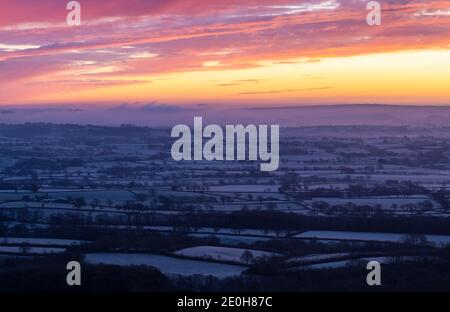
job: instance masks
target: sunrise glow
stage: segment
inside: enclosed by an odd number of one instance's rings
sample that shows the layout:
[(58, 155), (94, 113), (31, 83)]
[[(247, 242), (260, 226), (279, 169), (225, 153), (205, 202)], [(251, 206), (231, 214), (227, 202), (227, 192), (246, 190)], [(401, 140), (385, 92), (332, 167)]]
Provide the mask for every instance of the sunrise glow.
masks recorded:
[(82, 26), (68, 26), (64, 23), (67, 11), (60, 1), (46, 0), (37, 4), (22, 0), (11, 2), (1, 0), (0, 5), (0, 100), (1, 105), (27, 104), (104, 103), (145, 103), (152, 102), (186, 104), (234, 105), (292, 105), (328, 103), (450, 104), (450, 22), (448, 1), (403, 1), (401, 5), (391, 0), (383, 4), (383, 23), (379, 26), (366, 25), (366, 1), (357, 0), (275, 1), (138, 1), (82, 1)]

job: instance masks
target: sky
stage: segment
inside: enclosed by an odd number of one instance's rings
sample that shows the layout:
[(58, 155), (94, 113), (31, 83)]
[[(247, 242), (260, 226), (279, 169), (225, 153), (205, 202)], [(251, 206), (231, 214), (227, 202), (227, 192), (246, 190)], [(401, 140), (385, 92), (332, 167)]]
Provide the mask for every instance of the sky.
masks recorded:
[(130, 105), (185, 106), (200, 105), (235, 107), (266, 107), (325, 104), (362, 104), (366, 103), (424, 105), (450, 105), (450, 1), (392, 0), (381, 1), (382, 25), (370, 27), (366, 21), (368, 1), (362, 0), (160, 0), (81, 0), (81, 26), (69, 26), (66, 22), (68, 0), (0, 0), (0, 105), (10, 107), (26, 105)]

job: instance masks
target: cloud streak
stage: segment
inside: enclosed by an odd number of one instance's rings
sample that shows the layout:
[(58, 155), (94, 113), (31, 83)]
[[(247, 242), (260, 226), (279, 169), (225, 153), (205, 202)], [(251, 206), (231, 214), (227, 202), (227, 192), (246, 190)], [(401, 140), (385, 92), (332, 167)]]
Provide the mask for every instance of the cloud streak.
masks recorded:
[(264, 91), (248, 92), (238, 93), (238, 95), (248, 95), (267, 94), (273, 94), (290, 93), (295, 92), (314, 91), (318, 91), (323, 90), (332, 89), (332, 87), (316, 87), (318, 88), (314, 88), (294, 89), (276, 90), (268, 91)]

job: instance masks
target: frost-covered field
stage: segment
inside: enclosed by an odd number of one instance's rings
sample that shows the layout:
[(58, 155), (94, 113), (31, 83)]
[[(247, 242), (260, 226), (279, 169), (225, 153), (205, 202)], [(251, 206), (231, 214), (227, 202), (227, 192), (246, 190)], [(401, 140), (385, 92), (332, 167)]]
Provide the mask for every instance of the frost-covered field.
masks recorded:
[(14, 254), (31, 255), (51, 254), (58, 253), (62, 253), (66, 250), (64, 248), (44, 247), (28, 247), (22, 246), (24, 247), (8, 246), (0, 246), (0, 253)]
[(237, 246), (241, 244), (252, 244), (257, 242), (266, 241), (271, 239), (273, 238), (265, 237), (246, 236), (244, 235), (232, 235), (208, 234), (199, 234), (193, 233), (195, 234), (189, 234), (189, 236), (201, 238), (214, 237), (219, 239), (220, 243), (226, 246)]
[(427, 175), (427, 174), (420, 175), (416, 174), (369, 174), (371, 175), (363, 174), (339, 174), (327, 176), (332, 179), (340, 179), (345, 180), (346, 178), (350, 178), (356, 180), (368, 181), (377, 182), (383, 182), (387, 180), (407, 181), (411, 181), (417, 183), (432, 183), (436, 185), (441, 185), (444, 183), (450, 183), (450, 177), (446, 174), (439, 174), (441, 175), (431, 174)]
[[(297, 238), (335, 240), (349, 240), (368, 241), (391, 242), (404, 242), (408, 234), (406, 233), (402, 234), (396, 233), (386, 233), (364, 232), (356, 232), (334, 231), (309, 231), (293, 236)], [(450, 244), (450, 235), (425, 235), (428, 242), (433, 243), (437, 245), (445, 245)]]
[[(362, 258), (348, 260), (343, 260), (327, 262), (308, 265), (301, 267), (297, 267), (297, 269), (333, 269), (345, 267), (351, 265), (361, 265), (364, 269), (368, 262), (372, 261), (376, 261), (382, 264), (387, 264), (393, 262), (401, 258), (397, 257), (366, 257)], [(418, 257), (410, 256), (408, 257), (401, 257), (402, 260), (413, 261), (419, 261), (425, 258), (424, 257), (416, 256)]]
[(332, 254), (314, 254), (291, 258), (287, 259), (286, 262), (292, 264), (298, 264), (310, 262), (314, 262), (325, 261), (331, 259), (339, 258), (348, 256), (351, 254), (349, 253), (334, 253)]
[(135, 266), (142, 265), (155, 267), (164, 274), (169, 275), (178, 275), (187, 276), (196, 275), (213, 276), (219, 278), (223, 278), (237, 276), (246, 270), (246, 266), (233, 265), (186, 259), (175, 258), (166, 256), (151, 254), (110, 253), (89, 253), (85, 255), (85, 261), (92, 264), (104, 264), (124, 266)]
[[(209, 259), (229, 261), (242, 263), (253, 262), (254, 260), (258, 260), (258, 258), (279, 256), (279, 254), (268, 252), (256, 250), (247, 249), (239, 248), (221, 247), (213, 246), (198, 246), (184, 249), (175, 252), (175, 254), (190, 257)], [(247, 254), (251, 259), (246, 261), (245, 255)]]
[(19, 191), (15, 192), (7, 190), (1, 190), (0, 193), (0, 202), (3, 201), (14, 200), (18, 200), (22, 199), (23, 196), (32, 195), (33, 193), (29, 191)]
[[(197, 234), (218, 235), (223, 234), (221, 235), (243, 236), (247, 236), (270, 237), (277, 237), (278, 232), (266, 230), (251, 229), (241, 228), (210, 228), (204, 227), (206, 228), (201, 228), (189, 229), (188, 232)], [(170, 232), (178, 230), (176, 227), (168, 226), (150, 226), (145, 228), (147, 229), (157, 231), (161, 231)]]
[(412, 204), (418, 204), (423, 203), (427, 201), (431, 203), (433, 208), (441, 208), (441, 205), (427, 197), (422, 195), (418, 195), (414, 196), (387, 196), (369, 197), (347, 198), (314, 198), (303, 203), (310, 205), (319, 202), (325, 202), (331, 205), (344, 205), (348, 203), (352, 203), (356, 205), (366, 205), (374, 207), (379, 206), (385, 209), (389, 209), (398, 208), (403, 205)]
[(87, 241), (73, 240), (62, 239), (42, 238), (28, 238), (6, 237), (0, 237), (0, 244), (6, 245), (7, 244), (13, 245), (14, 244), (26, 244), (31, 245), (54, 246), (65, 246), (78, 245), (88, 243)]
[(279, 185), (251, 185), (245, 184), (243, 185), (228, 185), (214, 186), (210, 187), (210, 191), (233, 192), (278, 192)]
[(124, 202), (129, 201), (135, 199), (134, 194), (128, 191), (120, 190), (92, 190), (78, 191), (72, 190), (74, 191), (67, 191), (49, 192), (48, 195), (53, 198), (60, 198), (65, 199), (71, 197), (73, 198), (82, 197), (88, 202), (92, 200), (96, 199), (100, 200), (104, 202), (110, 200), (114, 202)]

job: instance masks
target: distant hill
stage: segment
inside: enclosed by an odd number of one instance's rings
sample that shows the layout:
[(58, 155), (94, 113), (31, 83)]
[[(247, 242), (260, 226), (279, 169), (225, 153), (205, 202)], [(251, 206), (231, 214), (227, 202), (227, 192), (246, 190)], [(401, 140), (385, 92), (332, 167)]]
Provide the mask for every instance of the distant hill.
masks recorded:
[(446, 126), (450, 125), (450, 106), (427, 106), (395, 105), (361, 104), (355, 105), (330, 105), (308, 106), (297, 106), (273, 108), (256, 108), (250, 109), (259, 114), (263, 112), (273, 118), (282, 120), (288, 123), (293, 122), (302, 125), (383, 125), (398, 126), (402, 125), (421, 126)]
[(279, 124), (283, 126), (351, 125), (377, 125), (400, 126), (450, 126), (450, 106), (431, 106), (362, 104), (350, 105), (323, 105), (268, 107), (248, 107), (244, 108), (228, 107), (217, 107), (210, 105), (184, 106), (157, 104), (138, 105), (100, 106), (84, 104), (86, 105), (70, 106), (61, 105), (55, 106), (27, 106), (17, 107), (11, 106), (3, 107), (0, 111), (0, 123), (9, 123), (40, 122), (105, 125), (133, 124), (152, 127), (157, 126), (172, 126), (179, 123), (192, 124), (193, 116), (203, 116), (205, 123), (232, 124), (244, 123), (265, 124)]

